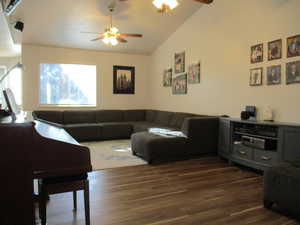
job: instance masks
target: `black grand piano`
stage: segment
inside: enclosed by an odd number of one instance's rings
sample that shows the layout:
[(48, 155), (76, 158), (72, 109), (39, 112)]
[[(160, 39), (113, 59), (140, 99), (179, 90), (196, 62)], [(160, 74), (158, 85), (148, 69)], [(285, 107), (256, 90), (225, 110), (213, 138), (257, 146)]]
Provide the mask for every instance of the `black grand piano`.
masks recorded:
[(0, 225), (30, 225), (35, 224), (34, 202), (33, 191), (33, 180), (35, 179), (66, 176), (80, 174), (90, 172), (92, 169), (89, 149), (77, 143), (64, 129), (45, 123), (37, 121), (26, 122), (19, 115), (15, 118), (10, 117), (0, 117), (0, 178), (1, 182), (0, 187), (0, 202), (1, 206), (0, 213)]

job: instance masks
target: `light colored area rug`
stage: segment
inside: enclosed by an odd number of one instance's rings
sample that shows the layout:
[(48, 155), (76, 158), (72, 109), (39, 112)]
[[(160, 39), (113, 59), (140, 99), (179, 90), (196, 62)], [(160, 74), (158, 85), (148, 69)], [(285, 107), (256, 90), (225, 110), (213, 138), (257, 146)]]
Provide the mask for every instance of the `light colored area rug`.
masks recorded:
[(113, 140), (111, 141), (88, 142), (82, 142), (81, 144), (88, 147), (90, 149), (91, 157), (91, 162), (94, 170), (98, 170), (112, 168), (129, 166), (142, 165), (147, 163), (136, 156), (132, 155), (131, 150), (131, 144), (130, 140)]

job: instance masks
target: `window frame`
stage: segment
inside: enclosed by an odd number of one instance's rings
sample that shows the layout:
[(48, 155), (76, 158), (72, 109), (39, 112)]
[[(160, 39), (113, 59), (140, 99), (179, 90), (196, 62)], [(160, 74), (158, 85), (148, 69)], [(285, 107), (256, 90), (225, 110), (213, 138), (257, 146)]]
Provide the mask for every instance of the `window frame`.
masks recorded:
[[(98, 104), (98, 68), (97, 64), (85, 63), (73, 63), (55, 62), (39, 62), (38, 67), (38, 104), (40, 108), (97, 108)], [(40, 77), (41, 73), (41, 64), (61, 64), (78, 65), (82, 65), (95, 66), (96, 68), (96, 88), (95, 105), (80, 105), (57, 104), (41, 104), (41, 91), (40, 93), (41, 87), (41, 81)]]

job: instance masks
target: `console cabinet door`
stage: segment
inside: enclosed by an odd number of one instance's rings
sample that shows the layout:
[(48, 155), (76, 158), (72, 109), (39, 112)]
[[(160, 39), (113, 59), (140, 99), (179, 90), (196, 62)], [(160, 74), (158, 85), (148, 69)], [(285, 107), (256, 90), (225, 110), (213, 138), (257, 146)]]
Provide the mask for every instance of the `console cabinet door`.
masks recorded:
[(219, 154), (226, 157), (226, 155), (229, 155), (230, 151), (230, 141), (231, 137), (230, 132), (231, 134), (230, 124), (230, 120), (224, 119), (220, 119), (219, 128)]
[(300, 128), (294, 127), (281, 127), (280, 130), (280, 149), (279, 149), (282, 162), (283, 161), (288, 161), (293, 160), (297, 158), (300, 158)]

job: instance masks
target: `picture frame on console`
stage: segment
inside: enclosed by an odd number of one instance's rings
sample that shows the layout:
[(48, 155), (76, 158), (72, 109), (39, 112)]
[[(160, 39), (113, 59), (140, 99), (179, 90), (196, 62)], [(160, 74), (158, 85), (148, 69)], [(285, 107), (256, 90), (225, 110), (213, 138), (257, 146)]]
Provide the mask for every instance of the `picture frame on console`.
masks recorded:
[(251, 62), (252, 64), (255, 63), (263, 62), (263, 43), (261, 44), (255, 45), (251, 47)]
[(296, 62), (291, 62), (286, 64), (286, 84), (291, 84), (300, 83), (300, 61), (294, 61)]
[(293, 57), (300, 56), (300, 35), (295, 35), (297, 36), (294, 36), (287, 38), (287, 56), (288, 58)]
[(278, 40), (272, 41), (268, 43), (268, 59), (269, 61), (279, 59), (283, 58), (282, 57), (282, 39), (280, 39)]
[(114, 66), (113, 67), (113, 93), (116, 94), (134, 94), (135, 92), (135, 67), (129, 66), (122, 66), (116, 65)]
[(176, 53), (175, 54), (175, 63), (174, 68), (175, 66), (174, 70), (175, 74), (177, 74), (185, 72), (185, 52), (183, 51), (184, 52)]
[(281, 65), (277, 65), (273, 66), (267, 67), (267, 85), (276, 85), (281, 84)]
[(250, 86), (260, 86), (262, 85), (262, 81), (263, 69), (262, 67), (258, 68), (255, 68), (250, 70)]

